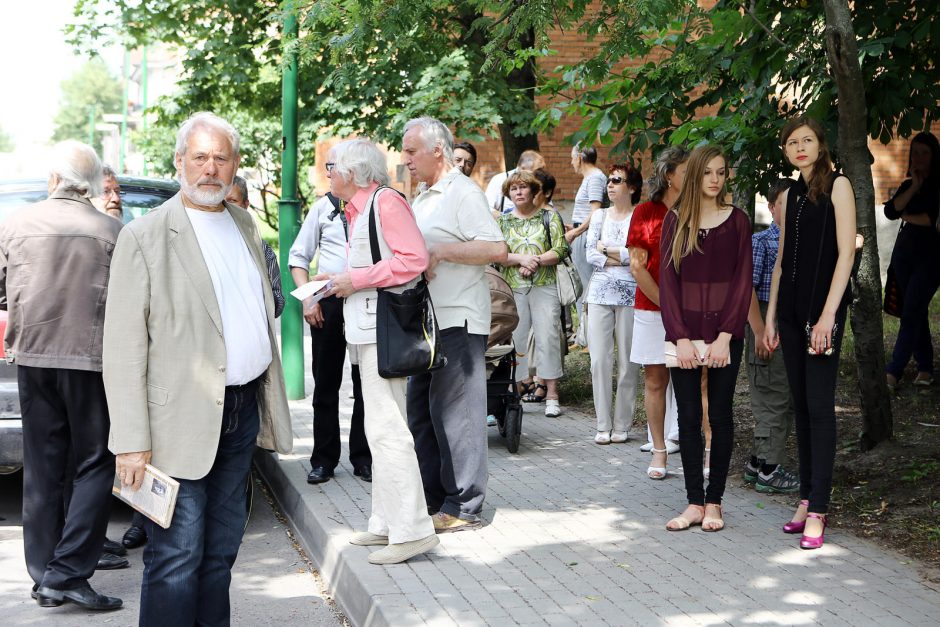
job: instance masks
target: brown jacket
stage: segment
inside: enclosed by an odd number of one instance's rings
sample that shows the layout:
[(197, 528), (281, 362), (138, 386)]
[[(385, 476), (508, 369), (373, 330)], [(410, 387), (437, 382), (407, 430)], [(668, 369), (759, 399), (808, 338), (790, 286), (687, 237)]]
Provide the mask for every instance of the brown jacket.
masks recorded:
[(121, 226), (119, 221), (98, 211), (89, 200), (71, 192), (56, 191), (47, 200), (22, 208), (0, 224), (0, 308), (10, 312), (4, 341), (8, 359), (25, 366), (96, 371), (102, 371), (102, 341), (111, 257)]

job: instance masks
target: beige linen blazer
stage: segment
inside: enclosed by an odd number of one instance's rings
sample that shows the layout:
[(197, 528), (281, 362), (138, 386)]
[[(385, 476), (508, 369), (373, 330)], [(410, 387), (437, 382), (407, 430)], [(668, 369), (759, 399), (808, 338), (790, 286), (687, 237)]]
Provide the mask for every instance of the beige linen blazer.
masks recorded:
[[(113, 254), (104, 329), (103, 374), (111, 421), (109, 448), (115, 454), (151, 450), (153, 465), (175, 478), (194, 479), (205, 477), (214, 462), (220, 434), (226, 377), (226, 356), (220, 312), (210, 275), (179, 193), (157, 209), (123, 227)], [(273, 296), (270, 289), (263, 291), (273, 358), (259, 390), (261, 428), (257, 443), (263, 448), (288, 454), (292, 448), (292, 431), (275, 329)], [(251, 216), (244, 209), (225, 203), (245, 241), (262, 277), (268, 277), (260, 236)]]

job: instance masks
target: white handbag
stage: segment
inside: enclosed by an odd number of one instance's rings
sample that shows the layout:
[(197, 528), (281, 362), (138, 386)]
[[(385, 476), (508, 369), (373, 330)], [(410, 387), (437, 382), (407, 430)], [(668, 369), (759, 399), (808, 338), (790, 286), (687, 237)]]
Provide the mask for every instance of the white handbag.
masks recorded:
[[(667, 341), (665, 343), (665, 364), (667, 368), (676, 368), (680, 367), (677, 358), (677, 347), (675, 343)], [(700, 359), (695, 361), (697, 365), (704, 365), (703, 360), (709, 345), (702, 340), (692, 340), (693, 346)]]

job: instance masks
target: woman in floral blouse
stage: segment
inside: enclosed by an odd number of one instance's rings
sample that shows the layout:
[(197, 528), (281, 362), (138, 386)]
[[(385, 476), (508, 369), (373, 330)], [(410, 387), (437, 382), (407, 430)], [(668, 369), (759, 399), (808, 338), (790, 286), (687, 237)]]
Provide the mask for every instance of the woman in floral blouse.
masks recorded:
[[(546, 385), (545, 415), (551, 417), (561, 415), (556, 381), (562, 376), (560, 305), (557, 291), (555, 266), (567, 255), (569, 248), (564, 236), (564, 226), (559, 215), (547, 208), (537, 207), (535, 198), (541, 188), (539, 181), (530, 171), (519, 170), (509, 176), (503, 186), (503, 193), (513, 201), (516, 209), (499, 217), (499, 224), (509, 249), (508, 260), (501, 272), (513, 291), (519, 316), (519, 323), (513, 334), (513, 341), (519, 356), (518, 373), (528, 373), (527, 357), (524, 353), (530, 328), (534, 330), (537, 375)], [(524, 377), (521, 387), (524, 393), (533, 386), (530, 378)]]

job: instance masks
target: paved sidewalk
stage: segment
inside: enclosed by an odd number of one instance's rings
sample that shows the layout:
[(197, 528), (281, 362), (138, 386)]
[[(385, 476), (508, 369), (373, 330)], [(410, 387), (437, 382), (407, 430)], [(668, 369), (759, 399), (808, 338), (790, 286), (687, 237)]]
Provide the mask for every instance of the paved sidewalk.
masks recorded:
[[(647, 454), (639, 453), (639, 433), (625, 445), (595, 446), (593, 417), (569, 411), (556, 420), (543, 417), (541, 405), (529, 405), (523, 421), (522, 443), (517, 455), (509, 455), (495, 427), (489, 431), (490, 477), (482, 530), (442, 535), (439, 548), (406, 564), (387, 567), (371, 566), (366, 560), (369, 549), (347, 544), (351, 531), (365, 529), (370, 507), (370, 486), (354, 476), (345, 456), (334, 480), (320, 486), (306, 485), (312, 435), (310, 398), (292, 403), (295, 437), (294, 455), (258, 455), (258, 464), (346, 616), (353, 625), (629, 625), (633, 624), (914, 625), (937, 624), (940, 616), (940, 590), (927, 584), (904, 559), (843, 531), (830, 531), (823, 550), (801, 551), (796, 537), (779, 531), (791, 511), (748, 490), (730, 488), (725, 499), (726, 530), (717, 533), (665, 531), (665, 522), (684, 508), (684, 490), (678, 454), (670, 458), (670, 475), (664, 482), (646, 479)], [(341, 394), (346, 430), (351, 406), (348, 378)]]

